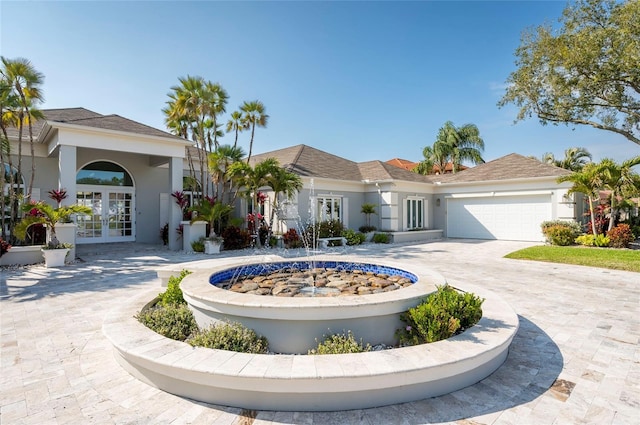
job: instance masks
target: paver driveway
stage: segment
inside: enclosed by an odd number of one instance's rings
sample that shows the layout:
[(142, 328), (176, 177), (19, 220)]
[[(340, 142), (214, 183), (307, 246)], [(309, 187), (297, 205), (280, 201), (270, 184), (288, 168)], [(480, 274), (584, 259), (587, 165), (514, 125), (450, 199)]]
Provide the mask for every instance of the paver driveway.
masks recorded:
[[(414, 424), (437, 423), (479, 424), (640, 424), (640, 274), (584, 267), (502, 259), (503, 254), (532, 244), (500, 241), (448, 241), (417, 245), (368, 245), (348, 250), (365, 258), (426, 262), (452, 282), (467, 280), (501, 293), (519, 315), (520, 326), (505, 364), (488, 378), (468, 388), (441, 397), (371, 409), (336, 412), (292, 412), (250, 411), (195, 402), (168, 394), (135, 380), (115, 362), (110, 346), (101, 333), (102, 319), (113, 305), (143, 291), (160, 291), (155, 271), (167, 264), (204, 259), (200, 256), (170, 252), (160, 247), (136, 244), (77, 247), (81, 260), (60, 269), (46, 269), (42, 266), (0, 271), (1, 364), (0, 369), (0, 424), (8, 424), (356, 424)], [(230, 256), (253, 255), (259, 260), (261, 252), (223, 253), (218, 261)]]

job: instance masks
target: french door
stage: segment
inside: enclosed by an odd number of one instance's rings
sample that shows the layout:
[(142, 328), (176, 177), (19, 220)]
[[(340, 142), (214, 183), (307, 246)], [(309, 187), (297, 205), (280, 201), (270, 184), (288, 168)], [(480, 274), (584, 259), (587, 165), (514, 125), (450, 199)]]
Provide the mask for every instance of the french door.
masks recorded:
[(89, 215), (78, 215), (77, 220), (77, 228), (76, 243), (98, 243), (135, 241), (135, 192), (133, 187), (118, 187), (78, 185), (76, 195), (78, 204), (90, 207), (93, 212)]

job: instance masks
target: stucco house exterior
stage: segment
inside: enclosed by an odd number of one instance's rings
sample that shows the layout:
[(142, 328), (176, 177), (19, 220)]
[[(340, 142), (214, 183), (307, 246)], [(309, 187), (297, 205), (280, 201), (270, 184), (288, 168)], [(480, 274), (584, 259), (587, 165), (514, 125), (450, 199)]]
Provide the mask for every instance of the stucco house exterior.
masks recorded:
[[(160, 243), (159, 233), (162, 221), (170, 223), (169, 245), (176, 250), (181, 246), (176, 230), (182, 218), (179, 208), (172, 202), (162, 212), (160, 206), (160, 196), (183, 188), (185, 150), (191, 143), (168, 133), (117, 115), (104, 115), (82, 108), (42, 110), (46, 119), (36, 121), (33, 125), (36, 170), (31, 200), (47, 200), (47, 191), (64, 187), (69, 195), (62, 204), (80, 203), (92, 207), (93, 215), (77, 218), (76, 243), (138, 242)], [(29, 181), (31, 173), (28, 132), (25, 128), (22, 143), (22, 163), (23, 186)], [(18, 134), (15, 128), (8, 133), (12, 153), (18, 153)]]
[[(568, 171), (516, 154), (512, 154), (454, 174), (422, 176), (382, 161), (355, 162), (306, 145), (296, 146), (255, 155), (251, 159), (252, 164), (271, 157), (278, 159), (281, 165), (302, 177), (303, 189), (295, 198), (284, 203), (276, 231), (299, 226), (312, 220), (340, 219), (347, 228), (356, 229), (365, 224), (365, 216), (360, 212), (363, 202), (376, 205), (376, 213), (370, 222), (380, 230), (394, 232), (396, 241), (411, 240), (410, 236), (429, 231), (431, 237), (494, 239), (543, 241), (539, 226), (542, 221), (554, 219), (575, 219), (580, 211), (568, 193), (569, 184), (556, 184), (556, 178)], [(34, 123), (36, 173), (32, 194), (32, 200), (47, 199), (47, 191), (64, 187), (69, 195), (64, 204), (80, 203), (92, 207), (93, 215), (78, 217), (75, 244), (125, 242), (160, 243), (160, 227), (169, 223), (169, 247), (176, 250), (184, 247), (177, 232), (183, 215), (169, 194), (183, 189), (183, 179), (188, 173), (186, 153), (192, 142), (117, 115), (104, 115), (82, 108), (43, 110), (46, 119)], [(28, 137), (23, 136), (23, 184), (29, 180), (31, 168)], [(247, 201), (243, 199), (237, 205), (236, 216), (244, 217), (248, 211)], [(9, 134), (12, 152), (17, 152), (17, 133), (14, 128)]]
[[(253, 156), (253, 163), (272, 157), (278, 159), (282, 166), (301, 176), (305, 187), (291, 203), (285, 214), (289, 226), (294, 226), (296, 221), (340, 219), (347, 228), (356, 229), (365, 223), (365, 218), (360, 212), (361, 204), (368, 203), (376, 205), (377, 216), (372, 222), (379, 230), (399, 233), (410, 232), (417, 236), (420, 229), (443, 230), (443, 237), (456, 238), (495, 239), (532, 241), (544, 241), (540, 228), (541, 221), (557, 219), (576, 219), (582, 206), (567, 194), (570, 183), (557, 184), (556, 179), (569, 171), (514, 153), (454, 174), (423, 176), (382, 161), (355, 162), (305, 145), (299, 145)], [(406, 233), (401, 240), (410, 240)]]

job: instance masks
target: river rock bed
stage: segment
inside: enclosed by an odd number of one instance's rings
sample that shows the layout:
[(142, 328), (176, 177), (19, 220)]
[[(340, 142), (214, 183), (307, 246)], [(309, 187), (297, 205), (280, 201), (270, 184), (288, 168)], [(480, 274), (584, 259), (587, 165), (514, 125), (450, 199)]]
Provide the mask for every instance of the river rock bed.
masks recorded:
[(348, 271), (329, 268), (317, 268), (303, 271), (287, 269), (264, 275), (246, 276), (239, 279), (230, 279), (216, 284), (217, 287), (239, 293), (285, 297), (334, 296), (342, 296), (365, 295), (391, 291), (412, 285), (411, 280), (402, 276), (356, 270)]

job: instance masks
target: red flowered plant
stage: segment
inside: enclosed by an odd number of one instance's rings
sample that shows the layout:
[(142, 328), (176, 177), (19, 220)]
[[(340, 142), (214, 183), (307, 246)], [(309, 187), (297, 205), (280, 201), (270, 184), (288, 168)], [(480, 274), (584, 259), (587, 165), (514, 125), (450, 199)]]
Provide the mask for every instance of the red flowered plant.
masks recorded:
[(10, 250), (12, 246), (6, 241), (4, 240), (0, 237), (0, 257), (1, 257)]
[(261, 192), (257, 192), (256, 194), (256, 198), (259, 204), (262, 205), (263, 205), (268, 198), (267, 195)]
[(60, 189), (55, 189), (48, 191), (48, 194), (51, 199), (56, 201), (58, 205), (58, 209), (61, 205), (62, 200), (63, 200), (67, 198), (67, 191), (63, 188)]

